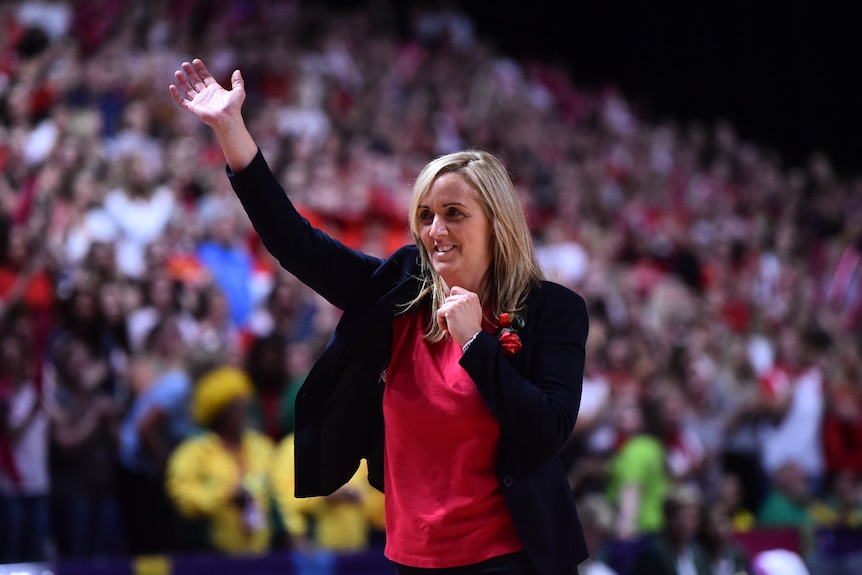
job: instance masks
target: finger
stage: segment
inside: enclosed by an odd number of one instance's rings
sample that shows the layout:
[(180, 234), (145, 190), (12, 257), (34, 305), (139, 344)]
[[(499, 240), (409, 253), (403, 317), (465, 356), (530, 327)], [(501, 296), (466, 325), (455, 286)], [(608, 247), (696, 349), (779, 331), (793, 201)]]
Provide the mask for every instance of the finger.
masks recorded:
[(182, 107), (185, 108), (187, 105), (187, 100), (183, 97), (178, 88), (174, 85), (169, 85), (169, 91), (174, 100)]
[(190, 98), (192, 98), (197, 92), (194, 88), (190, 83), (186, 73), (179, 70), (175, 72), (175, 76), (177, 83), (178, 91), (182, 94), (184, 94)]
[(459, 286), (453, 286), (450, 291), (449, 296), (456, 296), (462, 299), (466, 299), (474, 296), (478, 298), (478, 295), (466, 289)]
[(236, 69), (233, 73), (231, 77), (231, 82), (233, 90), (234, 89), (240, 90), (244, 90), (244, 81), (241, 74), (240, 70)]
[(446, 331), (448, 330), (448, 312), (447, 312), (441, 308), (437, 313), (436, 317), (438, 326), (441, 330)]
[(195, 66), (188, 62), (183, 62), (182, 66), (183, 70), (188, 77), (188, 82), (193, 86), (196, 91), (200, 91), (206, 88)]
[(192, 63), (195, 69), (197, 74), (200, 78), (204, 86), (208, 86), (217, 82), (201, 59), (194, 59)]

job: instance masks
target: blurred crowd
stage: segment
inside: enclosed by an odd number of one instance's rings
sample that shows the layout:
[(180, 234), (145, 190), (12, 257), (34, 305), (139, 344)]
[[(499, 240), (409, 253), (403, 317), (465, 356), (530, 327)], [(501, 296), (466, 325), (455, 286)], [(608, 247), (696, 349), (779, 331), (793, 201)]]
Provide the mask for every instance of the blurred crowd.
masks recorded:
[(382, 257), (409, 240), (406, 212), (412, 180), (429, 158), (468, 147), (485, 148), (504, 159), (522, 195), (546, 277), (583, 294), (591, 316), (583, 399), (575, 432), (563, 453), (574, 495), (600, 533), (593, 545), (666, 532), (685, 501), (711, 502), (693, 526), (738, 532), (765, 526), (797, 526), (804, 537), (820, 526), (862, 526), (862, 178), (833, 172), (828, 157), (815, 154), (805, 166), (787, 166), (771, 148), (743, 141), (729, 121), (710, 125), (647, 117), (614, 86), (580, 87), (554, 62), (512, 60), (478, 35), (471, 20), (452, 6), (407, 9), (405, 25), (385, 0), (371, 1), (366, 9), (334, 12), (301, 0), (75, 0), (22, 0), (0, 5), (0, 562), (203, 549), (239, 552), (295, 547), (359, 549), (382, 538), (379, 498), (361, 477), (328, 499), (299, 501), (290, 496), (294, 396), (340, 313), (283, 271), (263, 248), (229, 187), (221, 154), (207, 129), (175, 106), (166, 90), (180, 62), (201, 56), (221, 82), (240, 67), (249, 93), (244, 113), (269, 163), (307, 219), (349, 245)]

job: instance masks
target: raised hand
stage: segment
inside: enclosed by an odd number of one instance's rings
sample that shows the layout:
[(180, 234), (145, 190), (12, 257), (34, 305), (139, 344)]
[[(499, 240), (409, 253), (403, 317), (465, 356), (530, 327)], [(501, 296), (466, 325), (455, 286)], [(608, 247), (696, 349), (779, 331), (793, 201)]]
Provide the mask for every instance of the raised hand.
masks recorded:
[(176, 85), (170, 85), (169, 90), (173, 98), (181, 108), (190, 112), (213, 129), (221, 147), (229, 167), (235, 173), (243, 169), (255, 158), (258, 148), (246, 126), (242, 114), (242, 108), (246, 95), (243, 78), (239, 70), (234, 71), (231, 78), (231, 89), (227, 90), (218, 83), (200, 59), (194, 59), (191, 63), (183, 62), (180, 70), (175, 71)]
[(231, 80), (231, 89), (227, 90), (218, 83), (200, 59), (195, 59), (191, 62), (182, 62), (182, 69), (175, 72), (177, 84), (168, 86), (173, 98), (180, 107), (191, 112), (207, 125), (217, 129), (222, 123), (235, 121), (241, 117), (241, 108), (246, 96), (243, 79), (239, 70), (234, 71)]

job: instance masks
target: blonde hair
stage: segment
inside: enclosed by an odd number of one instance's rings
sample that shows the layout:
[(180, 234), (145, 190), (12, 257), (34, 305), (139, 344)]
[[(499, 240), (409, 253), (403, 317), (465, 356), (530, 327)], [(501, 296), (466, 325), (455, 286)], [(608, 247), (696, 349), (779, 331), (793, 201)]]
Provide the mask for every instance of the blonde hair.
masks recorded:
[(483, 306), (491, 309), (496, 318), (500, 313), (521, 311), (530, 290), (539, 285), (543, 278), (536, 256), (531, 236), (520, 200), (508, 172), (502, 162), (490, 153), (480, 150), (472, 149), (441, 156), (431, 161), (420, 172), (414, 185), (410, 209), (410, 229), (420, 253), (420, 274), (421, 286), (418, 296), (406, 306), (410, 309), (431, 295), (431, 320), (425, 336), (429, 341), (440, 341), (445, 335), (434, 320), (436, 312), (443, 303), (446, 295), (444, 282), (434, 269), (420, 236), (419, 207), (435, 181), (443, 174), (456, 173), (462, 176), (475, 192), (492, 229), (490, 240), (491, 264), (478, 295)]

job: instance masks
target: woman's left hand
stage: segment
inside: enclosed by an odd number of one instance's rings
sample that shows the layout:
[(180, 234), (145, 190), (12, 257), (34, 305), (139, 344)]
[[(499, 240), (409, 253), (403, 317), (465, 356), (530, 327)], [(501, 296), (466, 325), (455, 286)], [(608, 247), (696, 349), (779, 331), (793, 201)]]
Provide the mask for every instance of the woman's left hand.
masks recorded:
[(441, 329), (445, 330), (459, 346), (463, 346), (469, 339), (482, 329), (482, 307), (477, 294), (454, 285), (437, 312), (436, 320)]

